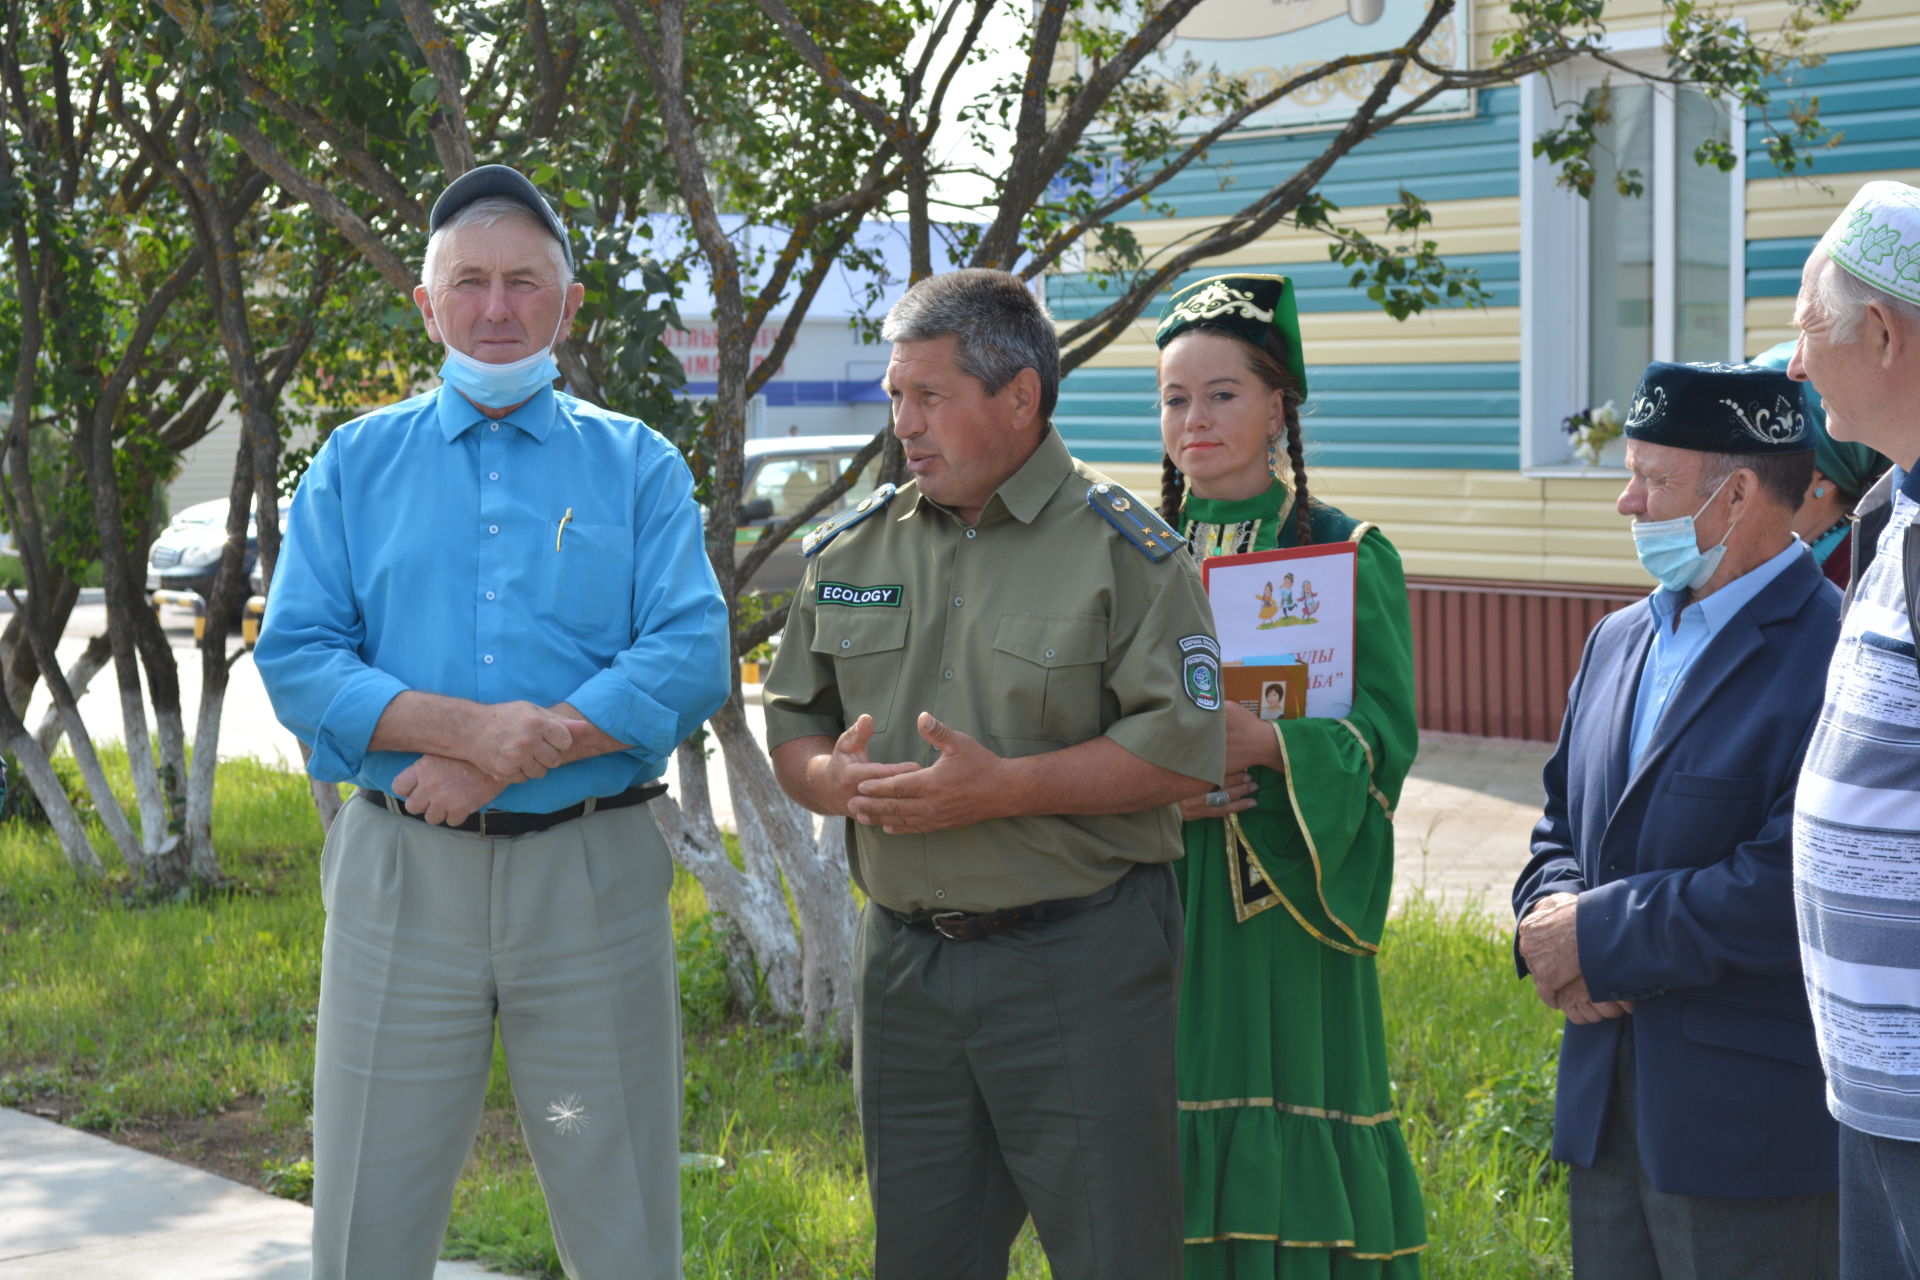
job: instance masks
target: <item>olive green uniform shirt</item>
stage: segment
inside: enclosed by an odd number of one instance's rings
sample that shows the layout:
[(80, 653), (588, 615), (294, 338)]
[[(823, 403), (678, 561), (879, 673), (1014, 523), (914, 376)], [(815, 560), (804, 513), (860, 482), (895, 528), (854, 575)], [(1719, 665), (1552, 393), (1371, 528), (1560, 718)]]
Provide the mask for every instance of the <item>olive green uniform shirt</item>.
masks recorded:
[[(837, 535), (813, 557), (797, 592), (764, 695), (769, 746), (811, 735), (839, 736), (863, 712), (875, 720), (870, 760), (931, 765), (938, 754), (915, 727), (922, 710), (1006, 758), (1051, 752), (1104, 735), (1147, 762), (1204, 781), (1225, 776), (1216, 668), (1193, 681), (1196, 652), (1216, 654), (1211, 612), (1190, 556), (1176, 555), (1154, 564), (1087, 503), (1088, 489), (1105, 478), (1071, 457), (1056, 431), (1049, 429), (1030, 459), (991, 496), (973, 527), (907, 484), (886, 507)], [(887, 834), (877, 826), (849, 824), (855, 879), (872, 898), (891, 909), (984, 911), (1094, 893), (1139, 863), (1170, 862), (1182, 852), (1178, 808), (1165, 806), (1131, 814), (1008, 817), (926, 834)]]

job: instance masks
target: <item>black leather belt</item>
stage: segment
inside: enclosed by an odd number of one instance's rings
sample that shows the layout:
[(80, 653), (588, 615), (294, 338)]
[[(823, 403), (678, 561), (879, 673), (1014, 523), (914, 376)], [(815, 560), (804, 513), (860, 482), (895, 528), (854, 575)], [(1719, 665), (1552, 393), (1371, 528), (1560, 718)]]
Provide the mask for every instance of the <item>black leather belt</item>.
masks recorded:
[(987, 912), (935, 911), (899, 912), (875, 902), (875, 906), (903, 925), (933, 931), (948, 939), (959, 941), (980, 940), (1004, 931), (1072, 916), (1114, 900), (1118, 890), (1117, 881), (1092, 894), (1077, 898), (1053, 900)]
[[(666, 792), (666, 784), (655, 782), (632, 788), (612, 796), (595, 798), (549, 813), (485, 811), (471, 815), (460, 824), (442, 824), (446, 829), (490, 837), (506, 838), (538, 833), (588, 814), (646, 803)], [(424, 822), (424, 815), (408, 812), (403, 799), (369, 788), (362, 788), (357, 794), (392, 814)]]

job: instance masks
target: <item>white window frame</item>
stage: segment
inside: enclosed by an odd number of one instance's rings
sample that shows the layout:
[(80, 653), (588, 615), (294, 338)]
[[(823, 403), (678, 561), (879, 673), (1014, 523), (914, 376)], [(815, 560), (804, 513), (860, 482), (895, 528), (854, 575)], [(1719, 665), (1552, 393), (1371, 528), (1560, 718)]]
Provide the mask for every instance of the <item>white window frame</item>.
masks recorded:
[[(1575, 459), (1562, 420), (1586, 404), (1589, 369), (1587, 286), (1588, 201), (1554, 184), (1556, 165), (1531, 153), (1534, 138), (1571, 111), (1577, 97), (1570, 88), (1608, 69), (1589, 58), (1523, 79), (1520, 119), (1521, 173), (1521, 470), (1529, 476), (1625, 475), (1620, 465), (1583, 466)], [(1675, 276), (1678, 238), (1677, 167), (1694, 159), (1676, 154), (1673, 88), (1654, 83), (1654, 158), (1643, 198), (1653, 201), (1654, 253), (1653, 359), (1672, 359), (1675, 348)], [(1729, 175), (1729, 346), (1722, 358), (1735, 362), (1744, 359), (1746, 152), (1744, 107), (1726, 103), (1737, 162)], [(1608, 40), (1609, 52), (1623, 62), (1650, 70), (1665, 70), (1664, 32), (1657, 28), (1613, 33)], [(1624, 415), (1627, 388), (1615, 403)]]

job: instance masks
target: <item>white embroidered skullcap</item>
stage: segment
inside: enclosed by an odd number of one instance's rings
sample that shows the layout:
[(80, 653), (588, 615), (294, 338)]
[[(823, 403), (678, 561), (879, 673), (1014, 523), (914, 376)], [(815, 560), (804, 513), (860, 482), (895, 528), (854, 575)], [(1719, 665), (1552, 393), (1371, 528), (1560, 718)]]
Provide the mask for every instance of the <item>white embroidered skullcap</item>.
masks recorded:
[(1865, 184), (1822, 239), (1820, 247), (1838, 264), (1854, 276), (1890, 294), (1920, 305), (1920, 189), (1896, 181), (1880, 180)]

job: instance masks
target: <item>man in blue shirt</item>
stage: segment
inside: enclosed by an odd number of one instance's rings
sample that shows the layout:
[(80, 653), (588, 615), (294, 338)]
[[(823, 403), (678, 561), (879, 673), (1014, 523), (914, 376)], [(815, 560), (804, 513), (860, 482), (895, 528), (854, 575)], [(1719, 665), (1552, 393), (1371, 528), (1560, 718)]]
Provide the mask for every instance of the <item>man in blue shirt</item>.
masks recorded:
[(544, 1187), (562, 1262), (576, 1279), (679, 1275), (678, 1118), (681, 1088), (666, 849), (645, 805), (672, 749), (726, 697), (728, 632), (683, 459), (645, 425), (555, 391), (552, 351), (582, 301), (563, 225), (527, 178), (504, 166), (484, 166), (457, 179), (436, 202), (417, 301), (429, 335), (447, 349), (440, 388), (340, 426), (313, 460), (294, 501), (255, 658), (280, 720), (312, 748), (312, 775), (361, 788), (335, 821), (321, 859), (326, 928), (315, 1051), (315, 1280), (430, 1277), (484, 1099), (497, 1017), (525, 1136)]
[(1827, 1112), (1795, 937), (1790, 856), (1795, 782), (1820, 705), (1824, 670), (1837, 636), (1839, 594), (1790, 530), (1815, 459), (1799, 386), (1773, 369), (1656, 363), (1644, 375), (1626, 422), (1628, 479), (1617, 509), (1631, 518), (1638, 558), (1661, 585), (1648, 599), (1602, 619), (1589, 638), (1554, 755), (1545, 769), (1545, 810), (1515, 892), (1517, 962), (1545, 1001), (1568, 1016), (1560, 1053), (1553, 1156), (1568, 1163), (1574, 1275), (1664, 1280), (1817, 1280), (1837, 1274), (1836, 1130)]

